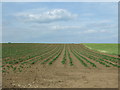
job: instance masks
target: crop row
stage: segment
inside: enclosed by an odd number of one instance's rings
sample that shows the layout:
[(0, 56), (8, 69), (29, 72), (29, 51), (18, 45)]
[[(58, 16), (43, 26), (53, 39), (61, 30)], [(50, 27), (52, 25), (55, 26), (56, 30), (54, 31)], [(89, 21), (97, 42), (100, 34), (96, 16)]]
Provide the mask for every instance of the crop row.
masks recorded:
[[(41, 55), (37, 57), (31, 58), (33, 59), (29, 59), (26, 61), (22, 62), (19, 64), (17, 64), (19, 66), (18, 70), (20, 68), (23, 68), (23, 65), (26, 64), (34, 64), (39, 61), (45, 59), (47, 57), (52, 55), (50, 54), (52, 54), (58, 50), (59, 48), (59, 46), (57, 47), (50, 51), (50, 49), (48, 52), (44, 53)], [(7, 65), (7, 68), (11, 68), (9, 67), (13, 68), (13, 71), (16, 70), (16, 64), (13, 66), (14, 65)], [(4, 70), (5, 70), (5, 69), (4, 68)]]
[(107, 67), (111, 67), (107, 64), (111, 64), (111, 65), (116, 67), (120, 67), (119, 65), (112, 62), (111, 63), (111, 59), (109, 62), (109, 59), (106, 59), (101, 56), (97, 56), (92, 53), (91, 53), (86, 50), (85, 52), (84, 50), (80, 51), (81, 50), (77, 48), (73, 48), (77, 50), (75, 51), (78, 51), (80, 55), (83, 55), (87, 57), (87, 58), (91, 58), (90, 59), (100, 63), (101, 64), (105, 65)]

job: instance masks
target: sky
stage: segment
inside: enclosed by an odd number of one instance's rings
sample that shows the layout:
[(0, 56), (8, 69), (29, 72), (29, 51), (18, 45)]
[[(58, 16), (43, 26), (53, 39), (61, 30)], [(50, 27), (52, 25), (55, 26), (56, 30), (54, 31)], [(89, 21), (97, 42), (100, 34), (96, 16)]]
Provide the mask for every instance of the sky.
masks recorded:
[(2, 42), (2, 3), (0, 3), (0, 9), (1, 7), (0, 12), (0, 42)]
[(2, 42), (24, 43), (117, 43), (118, 41), (118, 3), (116, 2), (3, 2), (2, 5)]
[(119, 0), (0, 0), (3, 2), (119, 2)]

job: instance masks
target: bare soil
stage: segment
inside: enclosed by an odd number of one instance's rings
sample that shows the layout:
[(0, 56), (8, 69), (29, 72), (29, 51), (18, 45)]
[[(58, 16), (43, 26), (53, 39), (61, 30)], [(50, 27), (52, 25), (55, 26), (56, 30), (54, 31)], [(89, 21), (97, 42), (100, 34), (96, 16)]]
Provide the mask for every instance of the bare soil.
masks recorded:
[(94, 67), (87, 68), (83, 66), (75, 56), (71, 53), (70, 53), (73, 60), (73, 66), (70, 66), (69, 61), (69, 59), (67, 55), (67, 60), (65, 64), (62, 64), (61, 62), (63, 58), (64, 51), (64, 49), (58, 59), (54, 61), (52, 65), (48, 65), (48, 61), (46, 64), (41, 64), (42, 61), (39, 62), (32, 65), (31, 64), (31, 68), (24, 69), (24, 71), (20, 72), (15, 72), (11, 71), (7, 73), (3, 73), (2, 76), (2, 87), (5, 88), (118, 88), (118, 68), (112, 67), (106, 67), (95, 62), (95, 63), (97, 66), (97, 68), (92, 68)]

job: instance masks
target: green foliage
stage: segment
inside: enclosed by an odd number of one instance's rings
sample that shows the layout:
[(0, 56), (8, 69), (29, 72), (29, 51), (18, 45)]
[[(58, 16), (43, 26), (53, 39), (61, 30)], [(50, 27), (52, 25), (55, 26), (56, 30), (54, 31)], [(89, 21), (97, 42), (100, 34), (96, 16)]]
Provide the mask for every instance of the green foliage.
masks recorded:
[(68, 55), (70, 62), (69, 61), (71, 67), (73, 64), (71, 56), (69, 52), (68, 51)]
[(103, 54), (94, 50), (92, 50), (86, 47), (86, 46), (93, 48), (93, 47), (97, 50), (98, 47), (101, 47), (98, 49), (103, 50), (107, 50), (110, 52), (111, 49), (111, 53), (116, 51), (112, 50), (115, 49), (116, 45), (112, 44), (104, 44), (106, 45), (100, 44), (85, 44), (86, 45), (85, 47), (84, 44), (37, 44), (36, 43), (32, 44), (24, 43), (25, 44), (19, 43), (12, 43), (10, 44), (4, 43), (2, 46), (3, 55), (2, 60), (2, 66), (0, 66), (3, 70), (2, 72), (5, 72), (10, 70), (22, 72), (25, 68), (29, 68), (33, 66), (37, 63), (45, 64), (47, 63), (50, 65), (52, 65), (60, 56), (62, 52), (64, 53), (62, 57), (61, 63), (66, 65), (66, 61), (68, 58), (69, 62), (70, 67), (71, 66), (75, 65), (73, 64), (73, 60), (74, 60), (72, 56), (75, 56), (80, 62), (83, 66), (88, 67), (89, 67), (90, 64), (91, 66), (96, 68), (97, 66), (96, 62), (97, 63), (103, 65), (106, 67), (112, 67), (110, 66), (116, 67), (120, 67), (120, 65), (118, 64), (120, 60), (120, 58), (111, 55)]
[[(118, 49), (118, 44), (116, 44), (112, 43), (114, 44), (110, 43), (109, 44), (103, 43), (84, 43), (84, 45), (87, 45), (85, 46), (94, 50), (99, 51), (105, 53), (116, 55), (118, 55), (118, 51), (119, 47)], [(119, 55), (120, 55), (120, 54), (119, 53)]]
[(66, 49), (64, 52), (63, 60), (60, 62), (63, 64), (65, 64), (66, 60)]

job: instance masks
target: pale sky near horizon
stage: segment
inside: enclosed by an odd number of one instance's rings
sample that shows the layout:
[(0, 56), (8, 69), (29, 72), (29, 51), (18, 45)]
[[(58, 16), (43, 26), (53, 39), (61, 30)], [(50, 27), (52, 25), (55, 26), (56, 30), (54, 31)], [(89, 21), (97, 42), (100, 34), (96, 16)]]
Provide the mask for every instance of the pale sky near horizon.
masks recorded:
[(118, 41), (118, 3), (116, 2), (8, 2), (4, 2), (2, 6), (2, 11), (3, 9), (2, 15), (3, 23), (2, 21), (3, 31), (2, 36), (3, 42), (15, 42), (20, 43), (18, 42), (27, 43), (117, 43)]

